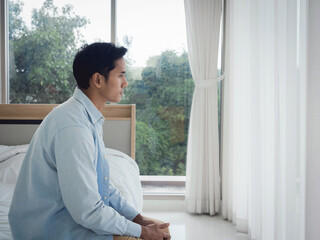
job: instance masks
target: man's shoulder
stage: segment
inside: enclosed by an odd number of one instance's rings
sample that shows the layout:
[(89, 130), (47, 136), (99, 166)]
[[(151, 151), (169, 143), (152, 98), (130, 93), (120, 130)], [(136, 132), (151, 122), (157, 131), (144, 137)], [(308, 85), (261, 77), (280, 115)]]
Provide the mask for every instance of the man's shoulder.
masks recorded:
[(89, 119), (87, 115), (85, 107), (79, 102), (75, 99), (74, 98), (70, 98), (70, 99), (62, 104), (61, 104), (52, 110), (48, 115), (45, 120), (46, 123), (51, 125), (53, 124), (56, 126), (57, 130), (60, 129), (68, 127), (77, 126), (87, 126), (90, 124)]

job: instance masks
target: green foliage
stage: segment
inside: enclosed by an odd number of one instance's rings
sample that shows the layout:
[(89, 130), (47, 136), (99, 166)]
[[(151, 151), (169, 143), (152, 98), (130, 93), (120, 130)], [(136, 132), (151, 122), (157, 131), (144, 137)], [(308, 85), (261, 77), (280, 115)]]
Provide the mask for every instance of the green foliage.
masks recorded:
[(60, 10), (54, 6), (52, 0), (46, 0), (40, 9), (33, 9), (31, 27), (26, 27), (19, 14), (21, 13), (23, 5), (20, 1), (9, 3), (9, 21), (10, 66), (10, 103), (60, 103), (68, 99), (72, 94), (76, 85), (72, 72), (72, 64), (73, 58), (77, 50), (76, 47), (80, 42), (81, 36), (78, 30), (86, 25), (88, 21), (85, 18), (74, 15), (71, 5), (66, 5)]
[(136, 141), (137, 153), (136, 157), (142, 175), (185, 175), (186, 167), (186, 153), (189, 119), (194, 86), (189, 66), (187, 53), (178, 56), (174, 51), (166, 51), (158, 56), (153, 56), (147, 61), (147, 65), (141, 72), (142, 80), (131, 79), (132, 75), (127, 76), (129, 84), (125, 98), (121, 103), (135, 103), (137, 107), (137, 134)]

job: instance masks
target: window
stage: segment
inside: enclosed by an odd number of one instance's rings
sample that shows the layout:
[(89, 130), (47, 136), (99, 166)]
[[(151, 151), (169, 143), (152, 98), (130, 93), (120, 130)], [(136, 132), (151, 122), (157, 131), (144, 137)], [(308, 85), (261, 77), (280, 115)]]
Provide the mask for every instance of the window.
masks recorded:
[(137, 110), (136, 160), (140, 167), (140, 175), (167, 175), (184, 176), (186, 169), (186, 153), (189, 121), (194, 85), (189, 66), (187, 48), (183, 0), (158, 0), (154, 1), (146, 0), (117, 0), (117, 42), (129, 49), (127, 56), (127, 78), (129, 85), (122, 103), (135, 103)]
[[(6, 0), (9, 32), (7, 37), (9, 41), (7, 55), (7, 79), (2, 78), (9, 86), (8, 103), (62, 103), (72, 95), (75, 87), (72, 71), (72, 63), (75, 52), (84, 43), (90, 43), (96, 41), (110, 41), (115, 38), (116, 44), (125, 46), (129, 50), (126, 56), (127, 66), (126, 76), (129, 84), (121, 103), (130, 103), (136, 104), (137, 113), (136, 138), (136, 159), (143, 177), (141, 181), (152, 185), (152, 180), (149, 176), (156, 176), (154, 181), (160, 184), (167, 183), (168, 178), (176, 186), (183, 187), (185, 181), (187, 144), (189, 121), (194, 85), (188, 61), (184, 9), (183, 0), (94, 0), (94, 6), (91, 1), (67, 0)], [(218, 87), (219, 105), (219, 114), (221, 99), (221, 82)], [(116, 11), (110, 6), (115, 3)]]

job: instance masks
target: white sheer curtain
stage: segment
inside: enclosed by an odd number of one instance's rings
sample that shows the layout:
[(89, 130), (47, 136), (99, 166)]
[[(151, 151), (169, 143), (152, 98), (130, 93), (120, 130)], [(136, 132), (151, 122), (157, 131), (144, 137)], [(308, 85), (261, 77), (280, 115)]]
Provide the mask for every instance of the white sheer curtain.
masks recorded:
[(192, 73), (195, 83), (195, 88), (191, 111), (188, 141), (187, 161), (186, 200), (187, 211), (194, 213), (208, 213), (212, 215), (216, 214), (220, 208), (220, 200), (219, 151), (218, 128), (217, 89), (217, 65), (220, 25), (220, 21), (222, 9), (222, 4), (221, 0), (185, 0), (185, 6), (187, 33), (188, 49), (189, 60)]
[(276, 1), (252, 0), (227, 0), (227, 11), (225, 88), (224, 103), (222, 185), (222, 216), (235, 224), (237, 231), (248, 232), (250, 239), (275, 240), (287, 240), (304, 239), (304, 178), (305, 150), (305, 110), (306, 98), (305, 89), (306, 84), (304, 59), (305, 47), (302, 37), (305, 30), (305, 8), (306, 0), (280, 0)]

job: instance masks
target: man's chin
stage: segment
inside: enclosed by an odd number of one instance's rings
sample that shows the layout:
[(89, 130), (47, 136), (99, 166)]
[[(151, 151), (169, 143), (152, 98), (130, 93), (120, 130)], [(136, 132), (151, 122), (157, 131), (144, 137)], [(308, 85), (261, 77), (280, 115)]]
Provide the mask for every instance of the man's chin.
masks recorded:
[(109, 100), (105, 103), (117, 103), (121, 102), (122, 99), (121, 98), (119, 99)]

